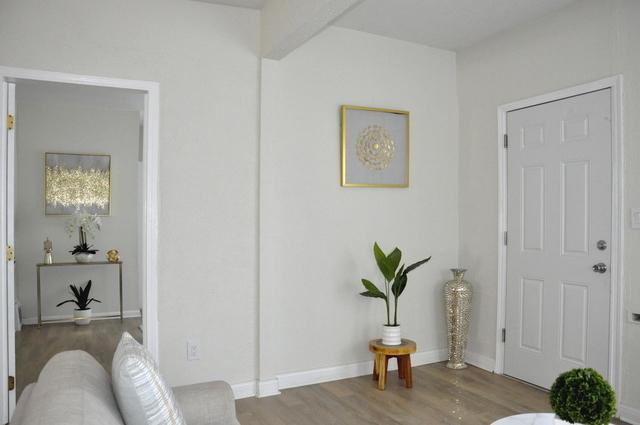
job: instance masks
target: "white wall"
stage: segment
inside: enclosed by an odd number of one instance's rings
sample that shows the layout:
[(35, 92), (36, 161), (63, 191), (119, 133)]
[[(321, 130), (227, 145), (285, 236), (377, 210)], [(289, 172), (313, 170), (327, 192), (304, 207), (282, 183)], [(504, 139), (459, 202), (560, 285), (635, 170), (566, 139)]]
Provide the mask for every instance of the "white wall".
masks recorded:
[[(633, 0), (584, 0), (558, 12), (492, 38), (458, 53), (458, 82), (460, 113), (460, 262), (470, 268), (470, 277), (476, 284), (476, 296), (470, 350), (491, 357), (495, 357), (495, 335), (497, 280), (497, 153), (496, 149), (497, 131), (496, 113), (498, 105), (617, 74), (624, 74), (625, 199), (627, 209), (640, 206), (640, 99), (640, 57), (638, 53), (640, 2)], [(621, 400), (624, 405), (634, 407), (640, 416), (640, 366), (637, 361), (637, 354), (640, 350), (640, 325), (625, 324), (625, 335)], [(640, 230), (631, 230), (627, 213), (625, 223), (626, 309), (640, 312), (640, 264), (637, 260), (640, 250)]]
[[(160, 361), (162, 370), (172, 385), (222, 379), (235, 383), (251, 380), (255, 377), (256, 335), (257, 122), (259, 13), (255, 11), (181, 0), (111, 0), (60, 0), (52, 3), (35, 0), (4, 0), (0, 6), (0, 62), (4, 65), (93, 75), (158, 81), (160, 85), (161, 115), (160, 120), (159, 317)], [(200, 342), (201, 361), (186, 361), (186, 340), (190, 338)]]
[[(77, 243), (77, 234), (70, 238), (64, 230), (68, 216), (44, 216), (44, 152), (79, 153), (99, 153), (111, 155), (112, 193), (110, 217), (102, 217), (103, 228), (90, 243), (100, 250), (96, 258), (104, 261), (106, 250), (117, 247), (123, 260), (123, 310), (134, 313), (142, 307), (138, 295), (138, 204), (137, 197), (140, 112), (91, 107), (77, 102), (60, 102), (45, 96), (26, 100), (21, 96), (22, 90), (18, 84), (17, 92), (17, 114), (19, 118), (16, 135), (17, 165), (16, 218), (16, 249), (21, 255), (16, 264), (16, 283), (18, 298), (23, 305), (23, 319), (37, 319), (36, 276), (35, 264), (43, 261), (42, 241), (47, 237), (54, 243), (54, 262), (74, 262), (69, 250)], [(42, 313), (44, 318), (71, 317), (73, 306), (55, 307), (58, 302), (69, 298), (69, 283), (82, 284), (92, 279), (92, 296), (103, 302), (90, 305), (95, 313), (117, 313), (119, 309), (118, 282), (118, 266), (97, 266), (92, 268), (84, 267), (42, 269)]]
[[(380, 327), (385, 319), (383, 302), (360, 297), (362, 276), (381, 283), (372, 253), (372, 243), (377, 240), (386, 251), (397, 245), (403, 250), (407, 262), (433, 255), (432, 262), (413, 272), (407, 289), (400, 301), (399, 319), (405, 335), (417, 340), (419, 352), (443, 349), (446, 345), (441, 285), (450, 275), (448, 268), (458, 266), (458, 175), (456, 65), (454, 53), (350, 30), (331, 27), (280, 61), (263, 60), (262, 81), (261, 185), (260, 378), (267, 381), (279, 374), (347, 364), (368, 360), (367, 341), (380, 335)], [(342, 103), (403, 109), (411, 112), (411, 176), (409, 189), (340, 188), (340, 123), (339, 108)]]

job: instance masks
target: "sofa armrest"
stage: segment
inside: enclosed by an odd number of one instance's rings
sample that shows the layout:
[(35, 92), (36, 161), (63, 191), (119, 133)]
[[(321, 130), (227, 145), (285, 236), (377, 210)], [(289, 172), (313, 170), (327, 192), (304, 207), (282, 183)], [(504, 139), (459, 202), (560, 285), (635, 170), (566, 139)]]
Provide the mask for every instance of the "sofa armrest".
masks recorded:
[(181, 408), (185, 421), (187, 425), (240, 425), (236, 419), (235, 404), (235, 399), (231, 387), (226, 382), (220, 381), (211, 382), (184, 386), (173, 388), (174, 394)]
[(18, 401), (12, 417), (10, 421), (11, 425), (21, 425), (26, 412), (28, 408), (29, 401), (32, 392), (35, 387), (35, 383), (31, 383), (24, 388)]

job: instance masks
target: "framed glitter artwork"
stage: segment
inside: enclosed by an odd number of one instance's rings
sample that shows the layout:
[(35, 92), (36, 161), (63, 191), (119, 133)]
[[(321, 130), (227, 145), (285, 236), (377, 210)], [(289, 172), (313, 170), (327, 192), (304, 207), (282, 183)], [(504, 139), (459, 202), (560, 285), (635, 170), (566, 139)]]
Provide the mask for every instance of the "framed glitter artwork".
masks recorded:
[(407, 111), (347, 105), (342, 105), (341, 110), (341, 186), (346, 187), (372, 187), (405, 188), (409, 186), (410, 142), (410, 113)]
[(105, 216), (110, 215), (111, 199), (111, 155), (91, 154), (45, 153), (44, 185), (45, 201), (45, 215), (70, 215), (79, 210), (85, 211), (90, 214)]

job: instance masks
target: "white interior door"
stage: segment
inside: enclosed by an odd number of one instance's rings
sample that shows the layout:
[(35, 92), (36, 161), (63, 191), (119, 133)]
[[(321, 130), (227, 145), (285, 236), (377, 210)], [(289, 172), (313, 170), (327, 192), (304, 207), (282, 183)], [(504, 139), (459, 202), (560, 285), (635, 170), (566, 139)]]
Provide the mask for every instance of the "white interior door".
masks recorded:
[[(15, 362), (14, 283), (14, 218), (15, 158), (15, 84), (3, 82), (2, 87), (3, 106), (2, 145), (0, 157), (2, 164), (2, 174), (0, 180), (4, 190), (0, 191), (6, 195), (2, 197), (2, 239), (3, 246), (2, 289), (0, 293), (2, 312), (0, 319), (1, 325), (0, 338), (2, 369), (0, 385), (0, 395), (1, 399), (0, 412), (3, 423), (8, 423), (16, 403), (15, 396)], [(9, 385), (11, 379), (13, 379), (13, 385)]]
[(608, 378), (610, 300), (611, 294), (610, 255), (612, 223), (612, 164), (611, 89), (607, 89), (514, 111), (507, 113), (508, 155), (508, 224), (506, 329), (504, 373), (548, 389), (559, 373), (578, 367), (592, 367)]

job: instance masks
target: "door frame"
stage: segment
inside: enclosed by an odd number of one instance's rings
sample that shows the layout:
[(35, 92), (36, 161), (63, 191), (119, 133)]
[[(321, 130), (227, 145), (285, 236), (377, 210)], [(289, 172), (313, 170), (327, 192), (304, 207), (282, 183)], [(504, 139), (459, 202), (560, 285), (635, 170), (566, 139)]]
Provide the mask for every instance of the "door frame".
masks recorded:
[(612, 190), (611, 279), (609, 362), (609, 381), (616, 392), (620, 391), (621, 373), (622, 338), (624, 319), (624, 262), (624, 166), (623, 143), (623, 106), (622, 102), (623, 76), (617, 75), (588, 83), (517, 101), (499, 106), (497, 111), (498, 125), (498, 231), (497, 239), (498, 249), (498, 280), (495, 373), (504, 374), (504, 365), (505, 345), (502, 341), (502, 331), (506, 323), (507, 247), (505, 243), (505, 233), (507, 229), (507, 150), (504, 145), (504, 136), (507, 131), (507, 113), (516, 110), (610, 88), (612, 99)]
[[(145, 103), (143, 117), (143, 191), (144, 195), (141, 212), (144, 225), (142, 229), (142, 252), (143, 312), (143, 340), (145, 346), (155, 360), (159, 362), (158, 307), (158, 204), (159, 184), (158, 180), (159, 118), (160, 113), (159, 82), (132, 80), (73, 74), (0, 66), (0, 84), (3, 88), (0, 96), (3, 101), (0, 120), (0, 163), (4, 164), (6, 160), (7, 132), (5, 83), (26, 80), (126, 89), (139, 91), (145, 95)], [(6, 262), (4, 246), (8, 245), (4, 218), (6, 214), (4, 200), (7, 195), (5, 177), (0, 175), (0, 245), (1, 249), (0, 274), (0, 284), (6, 289)], [(14, 300), (0, 299), (0, 325), (10, 333), (14, 329), (6, 327), (13, 323), (13, 317), (7, 317), (8, 303)], [(7, 382), (8, 377), (9, 359), (10, 353), (0, 353), (0, 382)], [(15, 398), (9, 402), (8, 413), (12, 412), (14, 408)], [(1, 294), (6, 296), (6, 290)], [(7, 400), (0, 400), (4, 404)]]

